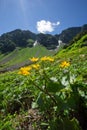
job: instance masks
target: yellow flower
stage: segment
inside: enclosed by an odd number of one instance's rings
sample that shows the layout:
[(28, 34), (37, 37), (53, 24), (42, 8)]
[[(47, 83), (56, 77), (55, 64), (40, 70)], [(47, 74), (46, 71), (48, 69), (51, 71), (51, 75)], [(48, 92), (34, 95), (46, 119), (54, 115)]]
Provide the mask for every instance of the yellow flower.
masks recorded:
[(70, 66), (70, 63), (65, 61), (63, 61), (60, 65), (60, 67), (64, 68)]
[(53, 61), (55, 60), (52, 58), (48, 57), (48, 61), (54, 62)]
[(41, 61), (46, 61), (47, 59), (47, 57), (45, 56), (41, 58)]
[(33, 68), (29, 66), (26, 67), (21, 67), (20, 69), (21, 71), (24, 70), (29, 71)]
[(29, 71), (33, 68), (30, 67), (23, 67), (19, 69), (21, 70), (17, 73), (20, 74), (25, 75), (29, 75), (31, 73)]
[(33, 62), (35, 62), (39, 60), (39, 58), (36, 58), (34, 57), (29, 59)]
[(49, 61), (53, 62), (54, 60), (54, 59), (50, 57), (45, 56), (41, 58), (41, 61)]
[(40, 65), (39, 64), (35, 64), (31, 66), (35, 69), (39, 69), (40, 67)]
[(18, 74), (25, 75), (29, 75), (31, 73), (29, 71), (23, 70), (21, 71), (19, 71)]

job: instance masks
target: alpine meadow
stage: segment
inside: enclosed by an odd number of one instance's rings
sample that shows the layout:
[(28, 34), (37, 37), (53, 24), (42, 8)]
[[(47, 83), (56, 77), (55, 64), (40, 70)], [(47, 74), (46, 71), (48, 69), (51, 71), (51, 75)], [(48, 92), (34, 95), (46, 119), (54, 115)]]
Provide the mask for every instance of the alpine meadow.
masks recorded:
[(29, 31), (17, 30), (11, 31), (13, 32), (6, 33), (0, 36), (0, 130), (87, 130), (87, 24), (81, 27), (73, 28), (69, 28), (65, 30), (60, 34), (58, 35), (45, 34), (39, 33), (41, 34), (35, 34)]

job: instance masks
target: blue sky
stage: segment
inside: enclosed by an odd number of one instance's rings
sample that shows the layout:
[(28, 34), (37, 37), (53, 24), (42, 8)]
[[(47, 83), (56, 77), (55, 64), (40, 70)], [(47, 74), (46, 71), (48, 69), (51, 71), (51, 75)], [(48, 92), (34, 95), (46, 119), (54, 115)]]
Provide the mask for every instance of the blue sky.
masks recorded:
[(0, 35), (4, 33), (9, 32), (16, 29), (29, 30), (35, 33), (40, 33), (38, 32), (46, 33), (57, 34), (61, 32), (63, 30), (69, 27), (82, 26), (83, 24), (87, 24), (87, 0), (0, 0)]

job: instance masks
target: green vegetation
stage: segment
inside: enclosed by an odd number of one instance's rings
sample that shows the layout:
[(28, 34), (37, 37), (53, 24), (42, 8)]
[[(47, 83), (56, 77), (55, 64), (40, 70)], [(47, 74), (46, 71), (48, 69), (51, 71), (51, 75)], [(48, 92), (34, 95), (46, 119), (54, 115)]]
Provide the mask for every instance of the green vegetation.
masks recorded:
[(28, 42), (27, 46), (29, 47), (33, 47), (34, 41), (35, 40), (29, 39), (26, 41)]
[[(60, 40), (64, 43), (68, 44), (78, 33), (83, 33), (81, 32), (87, 31), (87, 24), (84, 25), (80, 27), (74, 27), (63, 30), (62, 33), (54, 35), (48, 34), (41, 34), (43, 33), (37, 34), (30, 32), (32, 31), (26, 30), (27, 31), (23, 30), (17, 29), (13, 31), (6, 33), (0, 36), (0, 51), (1, 53), (5, 53), (12, 52), (14, 50), (18, 47), (24, 48), (25, 47), (33, 47), (33, 45), (36, 40), (42, 45), (48, 49), (50, 50), (55, 49), (57, 48), (55, 47), (57, 47), (59, 43), (57, 42)], [(74, 40), (75, 42), (75, 39)]]
[[(83, 33), (86, 31), (87, 34), (87, 24), (86, 24), (81, 27), (74, 27), (68, 28), (64, 30), (58, 35), (56, 35), (57, 39), (59, 40), (59, 39), (64, 43), (65, 43), (69, 44), (70, 40), (71, 42), (74, 37), (76, 38), (75, 36), (77, 35), (78, 38), (78, 36), (82, 36), (82, 32)], [(81, 35), (79, 35), (80, 32)], [(79, 37), (79, 38), (80, 38), (81, 37)], [(73, 43), (74, 43), (74, 42), (73, 41)]]
[(44, 46), (48, 49), (55, 49), (58, 44), (58, 41), (56, 37), (52, 35), (48, 34), (35, 34), (29, 31), (23, 31), (19, 29), (15, 30), (11, 32), (6, 33), (0, 36), (0, 52), (3, 53), (11, 52), (17, 48), (18, 47), (24, 48), (27, 47), (31, 47), (29, 48), (33, 47), (34, 42), (37, 40), (40, 44)]
[[(0, 74), (0, 129), (3, 130), (29, 130), (27, 129), (41, 130), (86, 130), (87, 126), (87, 46), (83, 46), (87, 39), (87, 34), (85, 34), (73, 44), (67, 48), (62, 50), (54, 56), (45, 56), (41, 53), (42, 51), (40, 47), (40, 54), (35, 53), (36, 48), (38, 51), (38, 46), (36, 47), (34, 51), (33, 52), (33, 48), (29, 49), (32, 51), (32, 55), (30, 55), (30, 60), (34, 63), (30, 65), (23, 67), (19, 70), (17, 70), (13, 72), (7, 72), (3, 74)], [(26, 61), (26, 55), (28, 55), (29, 60), (29, 56), (27, 52), (29, 48), (26, 48), (26, 54), (24, 54), (24, 48), (20, 50), (22, 56), (20, 56), (21, 57)], [(9, 63), (12, 64), (12, 62), (18, 63), (17, 59), (13, 59), (13, 61)], [(33, 53), (38, 55), (34, 56), (39, 58), (32, 58)], [(22, 62), (17, 53), (19, 61), (20, 62)], [(0, 58), (2, 58), (4, 54), (2, 54)], [(22, 57), (24, 55), (24, 58)], [(10, 58), (10, 53), (9, 56)]]
[(54, 51), (50, 51), (48, 50), (44, 47), (40, 45), (36, 46), (32, 48), (27, 47), (25, 48), (18, 48), (12, 52), (7, 54), (0, 54), (0, 71), (6, 70), (7, 69), (11, 70), (12, 69), (18, 68), (25, 65), (30, 63), (29, 58), (34, 57), (40, 57), (46, 55), (52, 55), (56, 52)]

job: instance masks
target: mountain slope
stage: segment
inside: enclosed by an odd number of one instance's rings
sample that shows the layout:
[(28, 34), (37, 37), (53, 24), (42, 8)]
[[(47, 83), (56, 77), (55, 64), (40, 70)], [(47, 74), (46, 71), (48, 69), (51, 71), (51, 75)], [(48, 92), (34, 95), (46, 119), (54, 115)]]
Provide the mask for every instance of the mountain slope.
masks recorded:
[[(5, 74), (0, 74), (0, 107), (1, 111), (0, 120), (0, 128), (3, 129), (16, 129), (14, 130), (21, 129), (25, 129), (25, 126), (27, 126), (27, 129), (40, 129), (42, 130), (52, 128), (52, 130), (56, 129), (61, 130), (63, 129), (68, 130), (72, 129), (73, 130), (86, 130), (87, 126), (87, 46), (83, 46), (87, 41), (87, 34), (81, 36), (78, 40), (71, 45), (65, 49), (63, 49), (54, 56), (50, 57), (44, 57), (42, 62), (40, 58), (39, 62), (29, 66), (28, 65), (27, 69), (30, 69), (30, 73), (27, 74), (29, 75), (23, 75), (18, 73), (18, 71), (3, 73)], [(18, 52), (16, 52), (19, 59), (19, 54), (17, 53), (22, 52), (20, 56), (21, 57), (22, 57), (25, 50), (27, 55), (27, 53), (29, 48), (26, 48), (26, 50), (24, 48), (20, 50), (17, 50)], [(40, 65), (40, 68), (33, 69), (38, 66), (36, 65)], [(6, 57), (11, 59), (11, 55), (7, 56)], [(16, 60), (11, 61), (16, 63), (17, 58)], [(21, 69), (23, 70), (24, 68), (24, 71), (26, 67)], [(32, 69), (28, 68), (29, 67), (34, 68)], [(34, 53), (37, 54), (35, 51), (34, 49)], [(16, 53), (13, 53), (12, 55), (12, 56)], [(43, 51), (41, 50), (40, 54)], [(5, 62), (5, 58), (3, 61)], [(2, 54), (1, 59), (3, 56)], [(31, 49), (33, 52), (32, 48)], [(28, 58), (30, 57), (25, 57)]]
[(29, 60), (29, 58), (34, 57), (39, 57), (47, 55), (52, 55), (56, 52), (54, 51), (50, 51), (48, 50), (44, 47), (40, 45), (35, 46), (37, 47), (29, 48), (30, 47), (24, 48), (18, 48), (12, 52), (5, 55), (3, 54), (0, 55), (0, 72), (2, 72), (12, 70), (17, 69), (22, 66), (27, 65), (31, 63)]
[[(67, 60), (66, 59), (72, 63), (76, 63), (76, 65), (80, 67), (80, 69), (81, 73), (85, 73), (86, 75), (87, 71), (87, 34), (85, 34), (81, 37), (79, 38), (81, 39), (79, 39), (71, 45), (66, 48), (67, 49), (63, 49), (55, 56), (59, 59), (63, 60)], [(83, 64), (86, 68), (85, 71), (83, 66)], [(79, 64), (82, 66), (77, 65)], [(62, 56), (62, 59), (61, 58)]]
[(84, 32), (82, 31), (87, 31), (87, 24), (84, 25), (80, 27), (74, 27), (68, 28), (64, 30), (58, 35), (56, 35), (57, 39), (62, 41), (62, 42), (67, 44), (79, 33)]
[(18, 29), (15, 30), (4, 34), (0, 36), (0, 52), (4, 53), (9, 52), (10, 52), (16, 49), (16, 47), (33, 47), (34, 42), (37, 41), (42, 45), (46, 47), (46, 48), (50, 50), (55, 49), (56, 49), (59, 44), (58, 40), (59, 42), (59, 40), (63, 42), (64, 43), (68, 44), (73, 38), (74, 37), (79, 33), (83, 31), (87, 30), (87, 24), (86, 24), (81, 27), (74, 27), (63, 30), (60, 34), (56, 35), (46, 34), (39, 33), (41, 34), (36, 34), (28, 30), (27, 31)]

